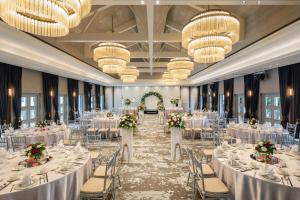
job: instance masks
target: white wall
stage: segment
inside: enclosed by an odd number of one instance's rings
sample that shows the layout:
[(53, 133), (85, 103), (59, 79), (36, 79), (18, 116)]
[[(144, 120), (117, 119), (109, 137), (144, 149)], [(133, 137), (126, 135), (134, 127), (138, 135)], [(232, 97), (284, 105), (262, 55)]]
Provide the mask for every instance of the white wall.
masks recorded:
[(193, 110), (197, 109), (197, 105), (198, 101), (197, 103), (198, 97), (198, 87), (191, 87), (190, 91), (191, 93), (191, 97), (190, 95), (191, 99), (191, 103), (190, 108), (191, 106), (191, 111), (195, 111)]
[(234, 78), (234, 94), (243, 94), (244, 92), (244, 76), (240, 77)]
[(181, 87), (181, 102), (182, 106), (185, 111), (189, 111), (189, 87)]
[(22, 73), (22, 93), (31, 93), (42, 94), (43, 89), (42, 88), (42, 73), (37, 71), (27, 69), (23, 68)]
[(108, 110), (113, 110), (113, 102), (112, 104), (113, 97), (112, 99), (113, 91), (113, 87), (106, 87), (105, 90), (105, 108)]

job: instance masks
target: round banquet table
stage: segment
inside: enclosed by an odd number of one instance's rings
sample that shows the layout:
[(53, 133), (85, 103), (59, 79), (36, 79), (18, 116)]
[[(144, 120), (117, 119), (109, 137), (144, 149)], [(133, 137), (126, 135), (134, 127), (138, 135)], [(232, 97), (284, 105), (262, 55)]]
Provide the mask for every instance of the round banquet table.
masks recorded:
[(182, 112), (184, 111), (182, 107), (167, 107), (169, 108), (165, 108), (165, 115), (166, 117), (171, 114), (175, 112), (183, 113)]
[[(208, 128), (209, 126), (209, 122), (207, 118), (203, 117), (183, 117), (183, 119), (188, 129), (189, 128)], [(190, 122), (192, 123), (189, 123)], [(191, 126), (193, 127), (190, 127)]]
[[(220, 158), (216, 157), (216, 150), (215, 150), (212, 158), (212, 162), (213, 168), (217, 176), (226, 184), (230, 191), (233, 199), (240, 200), (293, 200), (299, 198), (300, 194), (300, 178), (293, 175), (296, 170), (300, 170), (300, 156), (294, 156), (292, 157), (287, 154), (276, 154), (275, 156), (283, 160), (287, 164), (287, 168), (285, 168), (290, 174), (290, 179), (293, 185), (293, 188), (284, 178), (284, 184), (281, 182), (273, 182), (263, 178), (259, 174), (259, 170), (251, 170), (243, 172), (235, 168), (228, 164), (228, 160), (225, 158)], [(248, 166), (250, 162), (254, 162), (260, 165), (264, 164), (254, 160), (249, 156), (253, 153), (253, 149), (242, 149), (237, 151), (237, 154), (243, 163), (247, 163)], [(275, 172), (275, 176), (282, 177), (276, 173), (277, 166), (271, 165)], [(226, 154), (228, 155), (228, 151)]]
[[(15, 158), (9, 160), (5, 163), (0, 164), (0, 178), (1, 180), (0, 185), (7, 181), (7, 180), (13, 173), (17, 173), (21, 179), (23, 174), (30, 172), (34, 179), (38, 179), (39, 175), (38, 174), (40, 170), (44, 168), (48, 170), (48, 182), (44, 183), (43, 180), (41, 183), (38, 181), (37, 185), (27, 188), (23, 190), (17, 190), (16, 185), (21, 181), (19, 180), (12, 183), (0, 191), (0, 200), (75, 200), (79, 199), (80, 189), (86, 180), (91, 176), (92, 172), (92, 161), (89, 153), (86, 153), (82, 160), (76, 160), (76, 156), (78, 153), (78, 151), (74, 149), (66, 150), (58, 149), (54, 151), (49, 150), (49, 155), (53, 156), (52, 160), (45, 164), (37, 167), (30, 168), (26, 168), (20, 171), (15, 171), (11, 170), (16, 167), (18, 162), (23, 160), (26, 158), (19, 155)], [(59, 167), (69, 159), (72, 163), (72, 167), (69, 172), (64, 173), (58, 171)]]
[(262, 126), (255, 129), (250, 127), (248, 124), (230, 124), (226, 130), (226, 134), (227, 134), (235, 138), (239, 138), (244, 143), (248, 143), (255, 144), (257, 141), (266, 139), (278, 144), (280, 143), (283, 138), (284, 134), (289, 134), (282, 128), (268, 127), (264, 127)]
[(216, 112), (206, 111), (208, 112), (198, 111), (194, 111), (193, 115), (194, 114), (195, 116), (202, 117), (200, 116), (205, 117), (209, 119), (214, 119), (218, 117), (218, 113)]

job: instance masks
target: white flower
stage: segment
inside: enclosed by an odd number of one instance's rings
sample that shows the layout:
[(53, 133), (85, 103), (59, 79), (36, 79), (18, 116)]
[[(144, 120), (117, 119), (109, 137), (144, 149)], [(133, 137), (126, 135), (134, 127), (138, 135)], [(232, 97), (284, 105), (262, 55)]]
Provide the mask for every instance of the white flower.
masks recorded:
[(263, 142), (261, 140), (258, 144), (261, 146), (263, 146)]
[(263, 152), (267, 152), (267, 148), (265, 147), (261, 147), (261, 149)]

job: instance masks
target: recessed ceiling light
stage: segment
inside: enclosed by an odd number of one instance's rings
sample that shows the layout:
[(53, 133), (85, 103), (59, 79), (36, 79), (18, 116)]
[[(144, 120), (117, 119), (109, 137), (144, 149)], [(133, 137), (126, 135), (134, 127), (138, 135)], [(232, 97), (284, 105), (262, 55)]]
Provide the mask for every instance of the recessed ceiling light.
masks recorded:
[(156, 4), (159, 4), (161, 2), (158, 0), (156, 0)]
[(140, 3), (143, 5), (145, 4), (145, 1), (142, 0)]
[(246, 0), (242, 0), (242, 4), (246, 4)]
[(258, 0), (258, 5), (262, 4), (261, 3), (261, 0)]

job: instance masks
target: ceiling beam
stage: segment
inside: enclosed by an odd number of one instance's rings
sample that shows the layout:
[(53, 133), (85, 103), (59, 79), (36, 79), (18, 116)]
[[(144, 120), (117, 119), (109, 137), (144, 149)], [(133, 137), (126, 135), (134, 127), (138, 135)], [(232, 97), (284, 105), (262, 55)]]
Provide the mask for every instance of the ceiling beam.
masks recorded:
[[(149, 42), (149, 36), (146, 35), (148, 34), (138, 33), (121, 33), (123, 34), (115, 33), (71, 33), (66, 36), (58, 38), (57, 41), (60, 42), (77, 42), (81, 43), (98, 42), (110, 42), (108, 41), (115, 42), (138, 42), (142, 43)], [(150, 40), (152, 39), (154, 43), (168, 42), (171, 43), (180, 43), (181, 41), (181, 33), (164, 33), (162, 34), (158, 34), (150, 38)]]
[[(258, 5), (258, 0), (246, 0), (245, 4), (240, 0), (191, 0), (160, 0), (158, 5)], [(139, 0), (92, 0), (92, 4), (95, 5), (142, 5), (141, 1)], [(299, 0), (261, 0), (259, 5), (300, 5), (300, 4)], [(157, 2), (153, 0), (146, 0), (143, 2), (147, 1), (151, 1), (152, 4)]]
[(154, 6), (152, 0), (147, 0), (147, 16), (148, 34), (148, 42), (149, 48), (148, 46), (149, 54), (149, 59), (150, 75), (152, 75), (153, 61), (153, 52), (154, 32)]
[(175, 22), (168, 20), (166, 22), (166, 27), (167, 27), (172, 30), (177, 32), (181, 32), (183, 28), (183, 26)]
[[(131, 62), (127, 65), (134, 66), (142, 68), (149, 68), (150, 63), (148, 62)], [(153, 68), (162, 67), (166, 67), (168, 62), (153, 62)]]
[(85, 16), (84, 18), (86, 18), (96, 14), (97, 13), (101, 12), (111, 7), (111, 5), (107, 5), (103, 6), (93, 11), (92, 11)]

